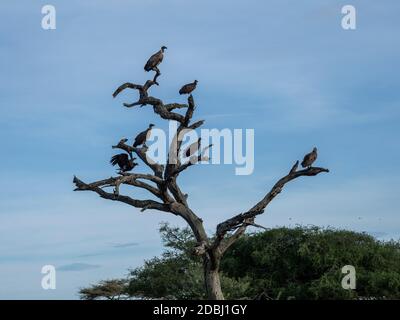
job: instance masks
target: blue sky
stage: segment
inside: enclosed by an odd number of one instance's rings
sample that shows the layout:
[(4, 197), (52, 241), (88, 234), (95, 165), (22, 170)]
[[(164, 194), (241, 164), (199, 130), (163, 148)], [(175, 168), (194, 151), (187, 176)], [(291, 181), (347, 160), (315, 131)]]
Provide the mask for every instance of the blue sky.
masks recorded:
[[(183, 222), (164, 213), (153, 212), (139, 213), (137, 209), (103, 200), (91, 193), (73, 193), (72, 178), (74, 174), (87, 181), (108, 177), (115, 172), (108, 162), (113, 152), (110, 146), (124, 136), (132, 137), (152, 122), (163, 129), (168, 125), (154, 116), (150, 108), (125, 110), (120, 104), (136, 99), (134, 92), (126, 92), (113, 101), (111, 94), (117, 86), (126, 81), (142, 83), (150, 76), (142, 70), (146, 59), (162, 45), (168, 45), (159, 86), (152, 89), (152, 94), (168, 101), (185, 101), (176, 93), (182, 84), (198, 78), (199, 84), (195, 93), (198, 119), (205, 119), (207, 128), (255, 128), (255, 170), (251, 176), (235, 176), (233, 165), (191, 167), (181, 178), (182, 188), (189, 193), (190, 204), (205, 221), (207, 230), (212, 232), (218, 222), (251, 207), (292, 164), (315, 146), (319, 148), (318, 164), (330, 168), (332, 173), (294, 181), (271, 205), (258, 222), (268, 227), (302, 224), (337, 227), (369, 232), (385, 239), (400, 237), (399, 194), (399, 101), (400, 47), (398, 37), (400, 29), (398, 1), (309, 1), (302, 3), (291, 1), (160, 1), (2, 1), (0, 16), (0, 134), (2, 143), (0, 201), (0, 298), (75, 299), (79, 288), (101, 279), (125, 276), (129, 267), (139, 266), (144, 260), (160, 253), (162, 249), (157, 228), (161, 220), (184, 226)], [(357, 30), (346, 31), (341, 28), (341, 7), (350, 3), (357, 8)], [(56, 290), (41, 290), (41, 267), (47, 264), (58, 266)], [(57, 30), (46, 31), (41, 28), (41, 6), (53, 4), (57, 11)]]

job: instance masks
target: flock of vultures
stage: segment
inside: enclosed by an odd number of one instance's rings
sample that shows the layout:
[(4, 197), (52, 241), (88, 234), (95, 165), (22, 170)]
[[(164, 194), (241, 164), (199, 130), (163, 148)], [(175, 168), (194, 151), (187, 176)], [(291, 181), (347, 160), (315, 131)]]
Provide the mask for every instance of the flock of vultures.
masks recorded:
[[(135, 162), (136, 158), (132, 157), (132, 153), (122, 153), (114, 155), (109, 162), (114, 166), (118, 165), (120, 174), (132, 170), (139, 164)], [(159, 73), (158, 66), (163, 60), (164, 56), (164, 52), (168, 47), (162, 46), (160, 50), (151, 56), (145, 64), (144, 69), (146, 72), (153, 71)], [(150, 124), (147, 129), (137, 135), (132, 146), (135, 147), (146, 146), (146, 142), (155, 124)], [(317, 158), (317, 148), (313, 148), (313, 150), (305, 156), (301, 164), (303, 168), (309, 168)], [(194, 79), (194, 82), (186, 84), (179, 90), (179, 94), (191, 94), (196, 88), (198, 81)], [(191, 157), (200, 149), (200, 138), (199, 140), (190, 145), (184, 152), (186, 157)]]

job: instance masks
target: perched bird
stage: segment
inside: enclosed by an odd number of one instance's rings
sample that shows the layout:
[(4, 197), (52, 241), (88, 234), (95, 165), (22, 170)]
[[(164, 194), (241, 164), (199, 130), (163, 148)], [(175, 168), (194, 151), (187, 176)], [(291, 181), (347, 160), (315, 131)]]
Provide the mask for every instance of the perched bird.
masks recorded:
[(155, 69), (162, 61), (163, 59), (163, 54), (165, 50), (167, 48), (166, 46), (162, 46), (160, 50), (156, 53), (151, 56), (148, 60), (144, 68), (144, 70), (148, 72)]
[(113, 166), (118, 165), (120, 169), (121, 172), (125, 172), (130, 171), (136, 166), (139, 165), (133, 161), (137, 158), (129, 158), (128, 154), (122, 153), (120, 154), (115, 155), (111, 158), (110, 162)]
[(118, 144), (124, 144), (129, 140), (126, 138), (122, 138), (119, 142)]
[(201, 137), (195, 142), (193, 143), (186, 149), (185, 154), (186, 157), (189, 157), (196, 153), (200, 148)]
[(310, 168), (311, 166), (317, 158), (317, 149), (315, 146), (312, 151), (306, 155), (305, 156), (301, 164), (303, 168)]
[(195, 79), (193, 83), (185, 84), (179, 91), (179, 93), (180, 95), (185, 94), (189, 94), (196, 89), (196, 88), (198, 81), (196, 80)]
[(148, 137), (150, 134), (152, 127), (154, 127), (154, 124), (150, 124), (148, 128), (144, 131), (138, 134), (135, 139), (133, 146), (133, 147), (137, 147), (141, 145), (145, 145), (145, 143), (148, 138)]

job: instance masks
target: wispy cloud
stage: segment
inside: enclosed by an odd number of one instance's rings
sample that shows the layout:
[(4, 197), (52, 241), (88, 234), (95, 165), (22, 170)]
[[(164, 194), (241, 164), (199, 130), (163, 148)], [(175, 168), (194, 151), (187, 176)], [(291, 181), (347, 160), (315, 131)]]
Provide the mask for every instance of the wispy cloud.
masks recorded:
[(137, 246), (140, 244), (136, 242), (127, 242), (125, 243), (121, 243), (113, 244), (112, 246), (115, 248), (125, 248)]
[(98, 265), (85, 263), (73, 263), (71, 264), (63, 265), (59, 267), (55, 268), (59, 271), (67, 271), (65, 272), (72, 271), (82, 271), (100, 268), (102, 266)]
[(101, 253), (100, 252), (96, 253), (89, 253), (76, 256), (79, 258), (84, 258), (95, 257), (103, 255), (105, 253)]

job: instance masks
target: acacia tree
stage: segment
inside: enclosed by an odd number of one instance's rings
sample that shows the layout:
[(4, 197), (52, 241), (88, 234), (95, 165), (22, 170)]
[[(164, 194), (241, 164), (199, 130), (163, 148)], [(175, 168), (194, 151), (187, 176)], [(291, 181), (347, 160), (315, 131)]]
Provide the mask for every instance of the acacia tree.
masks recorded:
[(128, 298), (128, 294), (127, 289), (128, 281), (125, 279), (113, 279), (109, 280), (100, 281), (99, 283), (86, 288), (82, 288), (79, 292), (81, 299), (90, 300), (102, 299), (113, 300), (122, 300)]
[[(268, 204), (281, 192), (286, 183), (303, 176), (315, 176), (323, 172), (329, 172), (328, 168), (310, 167), (298, 171), (299, 161), (295, 162), (288, 174), (278, 180), (269, 192), (256, 204), (247, 211), (238, 214), (218, 224), (214, 235), (210, 236), (206, 233), (202, 220), (190, 207), (187, 200), (187, 196), (181, 189), (178, 183), (178, 177), (183, 171), (200, 162), (210, 160), (203, 154), (211, 145), (205, 147), (196, 155), (191, 156), (187, 161), (180, 158), (182, 142), (188, 132), (195, 130), (204, 124), (204, 120), (192, 121), (195, 105), (193, 95), (189, 95), (187, 104), (173, 103), (166, 104), (161, 100), (149, 95), (149, 89), (153, 86), (158, 85), (157, 78), (161, 75), (159, 68), (154, 67), (155, 74), (152, 80), (147, 80), (144, 85), (129, 83), (124, 83), (113, 94), (113, 98), (126, 89), (138, 90), (139, 96), (138, 102), (123, 105), (128, 108), (139, 106), (151, 106), (156, 114), (163, 119), (176, 121), (179, 125), (170, 145), (166, 164), (157, 163), (146, 155), (147, 146), (135, 147), (127, 144), (127, 139), (121, 139), (112, 149), (121, 149), (130, 154), (135, 153), (149, 169), (151, 173), (121, 173), (117, 176), (89, 183), (84, 182), (75, 176), (73, 181), (76, 187), (75, 191), (93, 191), (103, 198), (109, 200), (122, 202), (134, 207), (139, 208), (143, 211), (152, 209), (161, 211), (181, 217), (187, 222), (193, 232), (197, 242), (193, 249), (194, 254), (202, 257), (206, 292), (209, 299), (224, 300), (219, 274), (220, 263), (223, 256), (230, 246), (244, 234), (248, 226), (257, 226), (254, 221), (257, 216), (263, 213)], [(119, 190), (120, 184), (147, 190), (156, 200), (148, 199), (142, 200), (126, 195), (120, 194)], [(177, 113), (178, 108), (186, 110), (183, 114)], [(111, 192), (105, 190), (112, 188)]]

